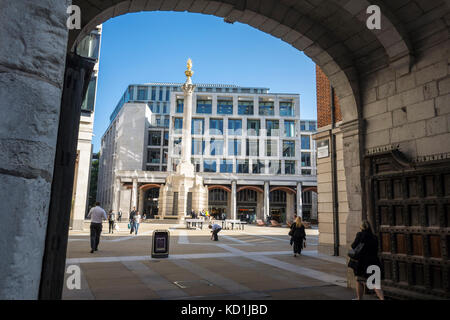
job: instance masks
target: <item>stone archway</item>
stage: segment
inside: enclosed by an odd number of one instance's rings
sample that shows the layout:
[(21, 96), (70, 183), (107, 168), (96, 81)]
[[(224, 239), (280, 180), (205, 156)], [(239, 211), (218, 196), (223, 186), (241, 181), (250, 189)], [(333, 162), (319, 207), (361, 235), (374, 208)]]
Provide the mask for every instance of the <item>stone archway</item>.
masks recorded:
[[(19, 0), (3, 3), (0, 23), (0, 107), (7, 116), (1, 119), (1, 154), (8, 160), (2, 162), (0, 181), (6, 191), (2, 195), (4, 212), (18, 212), (25, 211), (25, 215), (6, 215), (4, 223), (11, 230), (20, 230), (16, 235), (7, 230), (2, 234), (8, 247), (0, 247), (0, 269), (6, 274), (14, 272), (17, 277), (10, 277), (1, 282), (0, 298), (59, 298), (60, 291), (49, 286), (39, 294), (39, 285), (54, 283), (56, 289), (60, 284), (64, 269), (65, 248), (68, 240), (60, 231), (68, 226), (58, 219), (58, 208), (49, 204), (57, 197), (57, 180), (60, 172), (73, 173), (73, 150), (56, 151), (59, 119), (64, 119), (65, 109), (59, 104), (64, 88), (64, 68), (67, 55), (86, 32), (110, 18), (131, 12), (145, 11), (185, 11), (215, 15), (231, 22), (242, 22), (281, 39), (303, 52), (319, 65), (330, 80), (339, 98), (343, 116), (342, 124), (345, 173), (349, 208), (346, 224), (347, 233), (354, 232), (366, 210), (363, 160), (366, 154), (373, 154), (394, 147), (416, 160), (441, 157), (450, 152), (450, 129), (444, 121), (450, 112), (448, 106), (450, 87), (448, 64), (450, 46), (446, 18), (450, 12), (448, 1), (402, 0), (377, 1), (382, 10), (383, 30), (368, 30), (365, 25), (365, 10), (370, 1), (349, 0), (312, 1), (292, 0), (226, 0), (220, 1), (198, 0), (118, 0), (30, 1)], [(68, 32), (66, 28), (67, 6), (71, 3), (80, 6), (83, 13), (82, 30)], [(59, 257), (53, 273), (45, 268), (51, 264), (48, 256)], [(14, 199), (11, 194), (21, 195), (27, 193), (29, 199)], [(60, 131), (60, 138), (70, 139), (70, 135)], [(15, 241), (18, 236), (22, 241)]]

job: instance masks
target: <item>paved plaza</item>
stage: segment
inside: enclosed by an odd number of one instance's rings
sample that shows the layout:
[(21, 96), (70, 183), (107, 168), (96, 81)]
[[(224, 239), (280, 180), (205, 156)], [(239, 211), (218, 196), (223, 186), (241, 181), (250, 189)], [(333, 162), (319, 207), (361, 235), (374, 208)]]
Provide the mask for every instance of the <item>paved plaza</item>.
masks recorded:
[[(290, 246), (287, 228), (246, 226), (244, 230), (222, 230), (219, 234), (219, 242), (210, 241), (210, 231), (205, 225), (202, 230), (186, 229), (183, 225), (142, 223), (137, 236), (128, 234), (127, 223), (120, 223), (120, 231), (108, 235), (108, 225), (104, 223), (99, 249), (95, 254), (90, 254), (89, 233), (89, 224), (85, 223), (85, 231), (81, 232), (70, 231), (66, 265), (78, 265), (81, 269), (81, 290), (69, 290), (64, 286), (63, 299), (203, 299), (223, 300), (232, 299), (238, 300), (269, 299), (338, 299), (349, 300), (355, 297), (353, 290), (347, 288), (346, 278), (347, 270), (344, 258), (322, 255), (317, 253), (318, 229), (307, 229), (307, 247), (302, 256), (294, 257)], [(151, 233), (157, 229), (168, 229), (170, 233), (170, 256), (165, 259), (151, 259)]]

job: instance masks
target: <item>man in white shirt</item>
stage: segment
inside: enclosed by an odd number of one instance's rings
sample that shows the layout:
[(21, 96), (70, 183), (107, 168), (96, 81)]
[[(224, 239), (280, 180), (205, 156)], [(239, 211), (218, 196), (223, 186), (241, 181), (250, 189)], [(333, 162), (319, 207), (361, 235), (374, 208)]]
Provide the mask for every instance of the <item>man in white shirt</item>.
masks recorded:
[(139, 226), (141, 221), (139, 220), (141, 220), (141, 216), (138, 210), (134, 216), (134, 225), (135, 235), (139, 234), (138, 233)]
[(91, 251), (89, 252), (93, 253), (98, 250), (98, 247), (102, 230), (102, 224), (103, 220), (107, 220), (107, 216), (105, 211), (104, 209), (100, 207), (100, 203), (96, 202), (96, 206), (92, 208), (89, 212), (87, 216), (89, 218), (91, 218), (90, 233)]
[(210, 229), (212, 229), (212, 231), (211, 240), (218, 241), (218, 234), (222, 229), (220, 225), (216, 224), (211, 224), (207, 227)]

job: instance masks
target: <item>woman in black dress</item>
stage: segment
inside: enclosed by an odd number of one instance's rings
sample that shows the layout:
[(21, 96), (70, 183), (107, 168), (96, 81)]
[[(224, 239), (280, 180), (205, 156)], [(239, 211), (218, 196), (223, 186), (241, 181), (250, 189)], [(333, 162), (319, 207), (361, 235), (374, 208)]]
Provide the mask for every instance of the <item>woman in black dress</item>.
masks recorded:
[[(356, 300), (361, 300), (364, 293), (364, 284), (366, 283), (368, 276), (367, 272), (367, 268), (372, 265), (377, 266), (381, 268), (381, 264), (378, 258), (378, 239), (373, 233), (369, 222), (365, 220), (361, 225), (361, 232), (358, 232), (354, 241), (351, 246), (354, 250), (359, 244), (363, 243), (364, 244), (360, 252), (356, 258), (356, 263), (352, 267), (357, 280), (356, 287), (356, 292), (357, 296)], [(374, 289), (377, 295), (380, 300), (384, 300), (383, 290), (379, 289)]]
[(306, 237), (305, 228), (302, 222), (302, 221), (301, 217), (297, 217), (295, 223), (292, 224), (290, 233), (291, 237), (290, 243), (291, 245), (293, 244), (294, 257), (296, 257), (298, 253), (300, 256), (304, 243), (305, 240), (306, 242)]

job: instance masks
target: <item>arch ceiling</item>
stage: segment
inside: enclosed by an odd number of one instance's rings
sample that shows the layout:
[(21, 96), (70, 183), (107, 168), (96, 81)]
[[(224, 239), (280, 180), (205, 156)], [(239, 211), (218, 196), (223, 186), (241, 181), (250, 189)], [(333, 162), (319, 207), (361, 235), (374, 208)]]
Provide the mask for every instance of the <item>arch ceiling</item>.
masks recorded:
[[(408, 73), (413, 60), (415, 43), (422, 41), (426, 35), (420, 26), (431, 21), (448, 30), (446, 25), (448, 8), (445, 0), (430, 1), (426, 0), (213, 0), (73, 0), (73, 4), (80, 6), (82, 14), (82, 30), (72, 30), (69, 35), (69, 49), (98, 25), (114, 17), (127, 13), (145, 11), (185, 11), (213, 15), (224, 18), (228, 22), (242, 22), (277, 37), (303, 52), (319, 65), (330, 80), (341, 102), (344, 121), (350, 121), (358, 118), (359, 94), (359, 79), (369, 72), (389, 66), (394, 67), (402, 73)], [(382, 15), (381, 20), (382, 30), (369, 30), (366, 26), (367, 15), (366, 8), (373, 4), (380, 6)]]

